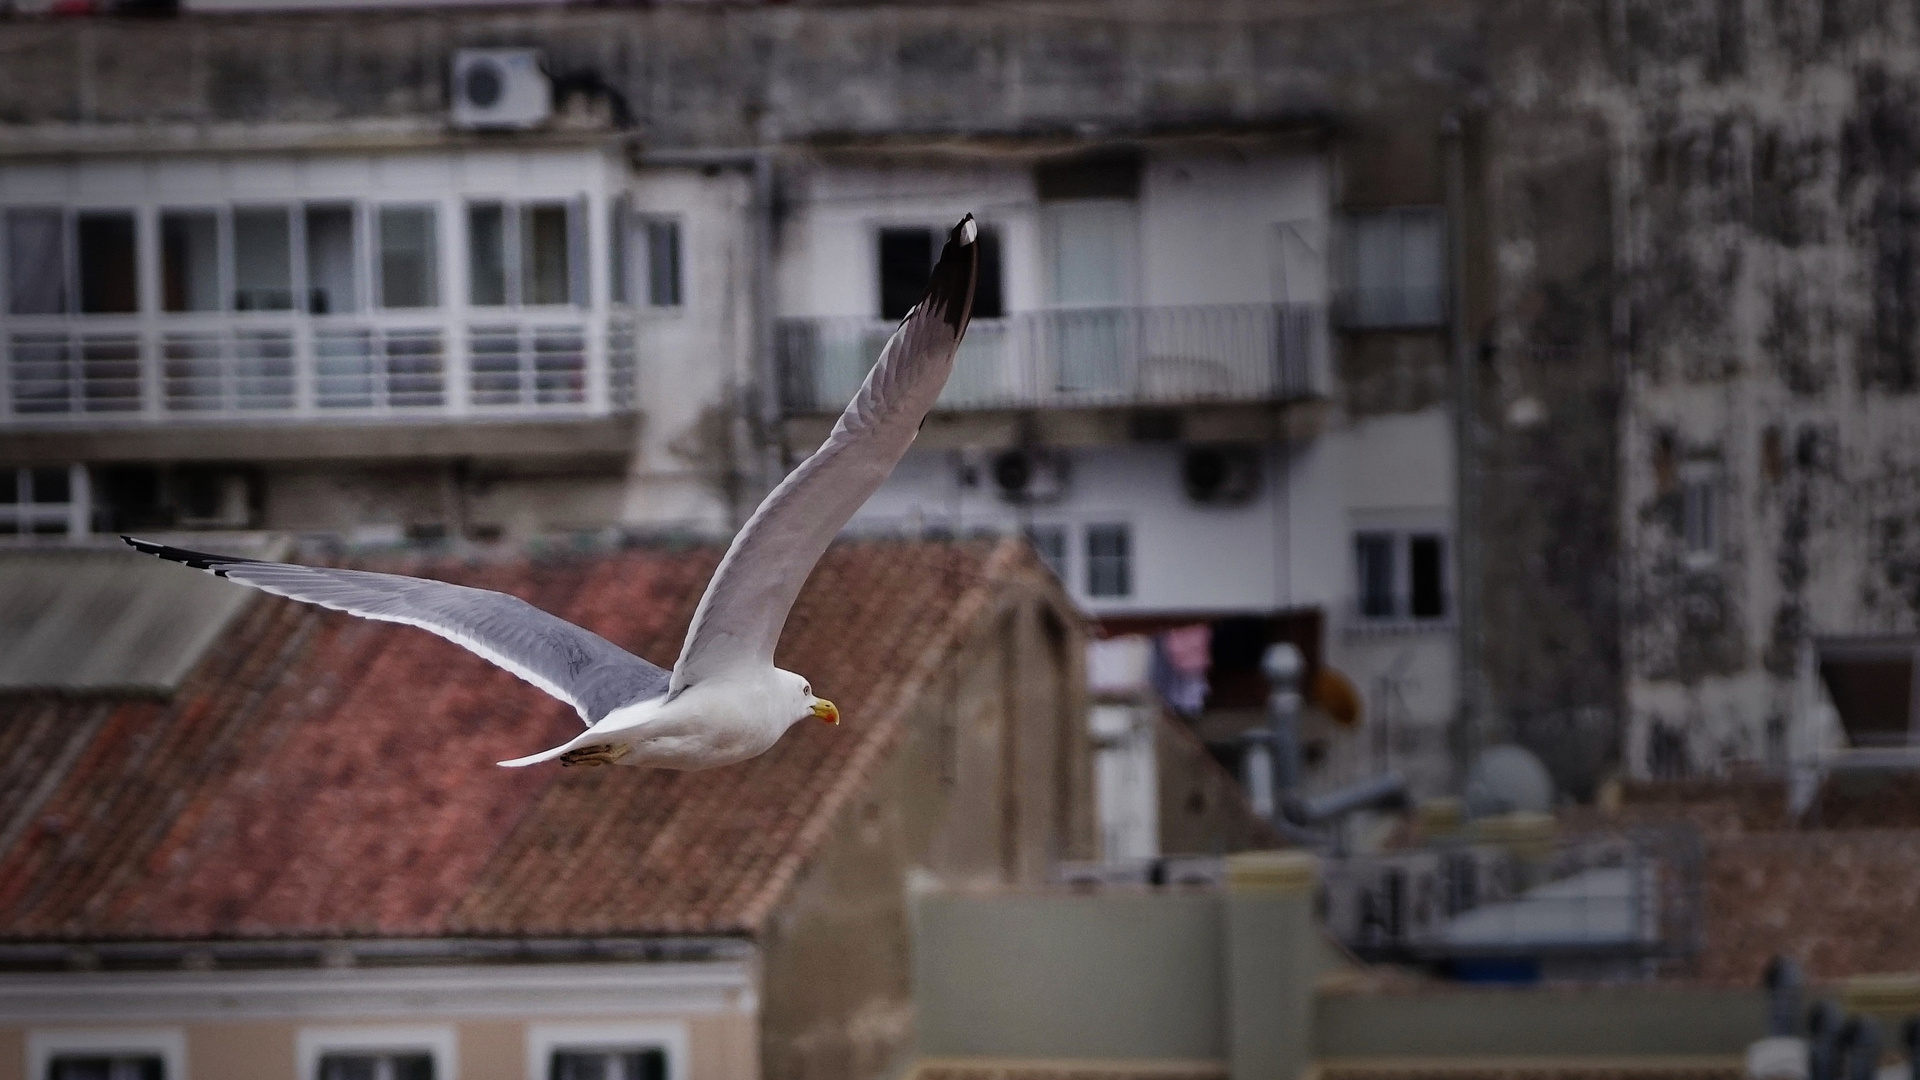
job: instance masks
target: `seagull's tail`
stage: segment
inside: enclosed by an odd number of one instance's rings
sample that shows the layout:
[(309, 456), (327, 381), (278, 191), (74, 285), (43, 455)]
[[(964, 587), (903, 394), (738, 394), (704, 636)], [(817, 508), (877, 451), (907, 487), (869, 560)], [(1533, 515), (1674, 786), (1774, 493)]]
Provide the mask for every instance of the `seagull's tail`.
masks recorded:
[(529, 756), (497, 762), (498, 766), (518, 768), (553, 760), (580, 746), (604, 739), (604, 735), (597, 735), (590, 730), (558, 746)]

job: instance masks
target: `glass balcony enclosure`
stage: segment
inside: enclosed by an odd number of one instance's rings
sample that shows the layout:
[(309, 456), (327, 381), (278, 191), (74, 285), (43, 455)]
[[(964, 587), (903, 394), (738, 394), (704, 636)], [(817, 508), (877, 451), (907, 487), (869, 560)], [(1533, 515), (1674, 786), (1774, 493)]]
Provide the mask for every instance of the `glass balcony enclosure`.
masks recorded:
[[(132, 185), (124, 197), (78, 206), (0, 185), (0, 427), (45, 428), (300, 421), (413, 422), (475, 417), (604, 416), (633, 408), (636, 325), (615, 263), (630, 247), (622, 233), (638, 225), (591, 161), (575, 161), (580, 181), (508, 196), (511, 184), (464, 192), (455, 185), (289, 185), (299, 198), (211, 188), (207, 195)], [(84, 176), (65, 186), (85, 191)]]

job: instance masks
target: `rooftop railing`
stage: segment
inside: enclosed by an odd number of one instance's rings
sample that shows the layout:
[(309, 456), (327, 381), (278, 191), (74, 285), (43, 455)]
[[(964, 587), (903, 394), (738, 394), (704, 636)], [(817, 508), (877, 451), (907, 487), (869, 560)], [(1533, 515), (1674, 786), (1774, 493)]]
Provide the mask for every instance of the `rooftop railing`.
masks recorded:
[[(1290, 401), (1312, 396), (1325, 336), (1323, 309), (1308, 305), (1250, 304), (1153, 307), (1103, 307), (1030, 311), (972, 321), (939, 408), (949, 410), (1153, 406)], [(837, 413), (856, 392), (895, 324), (865, 317), (782, 318), (775, 328), (783, 412), (788, 416)]]
[(458, 417), (595, 416), (633, 408), (636, 330), (628, 318), (596, 319), (580, 313), (510, 314), (499, 317), (439, 318), (397, 315), (116, 318), (12, 317), (0, 337), (0, 425), (16, 428), (179, 426), (250, 420), (360, 420), (404, 422)]

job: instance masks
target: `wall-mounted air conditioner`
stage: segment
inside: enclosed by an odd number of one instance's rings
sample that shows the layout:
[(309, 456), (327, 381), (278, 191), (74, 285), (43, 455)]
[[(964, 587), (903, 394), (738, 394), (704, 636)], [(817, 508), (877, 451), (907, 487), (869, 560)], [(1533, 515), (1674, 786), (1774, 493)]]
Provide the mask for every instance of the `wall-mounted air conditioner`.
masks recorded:
[(451, 74), (452, 122), (458, 128), (506, 130), (533, 128), (543, 123), (552, 115), (553, 99), (551, 82), (542, 68), (539, 50), (520, 48), (500, 49), (464, 49), (456, 51)]
[(1260, 458), (1256, 446), (1194, 446), (1185, 451), (1182, 462), (1182, 482), (1188, 498), (1194, 503), (1204, 505), (1240, 505), (1249, 502), (1260, 492)]
[(1064, 453), (1046, 448), (1025, 448), (1004, 451), (993, 458), (991, 472), (992, 479), (1002, 498), (1014, 503), (1031, 505), (1054, 502), (1064, 497), (1067, 491), (1069, 475), (1068, 459)]

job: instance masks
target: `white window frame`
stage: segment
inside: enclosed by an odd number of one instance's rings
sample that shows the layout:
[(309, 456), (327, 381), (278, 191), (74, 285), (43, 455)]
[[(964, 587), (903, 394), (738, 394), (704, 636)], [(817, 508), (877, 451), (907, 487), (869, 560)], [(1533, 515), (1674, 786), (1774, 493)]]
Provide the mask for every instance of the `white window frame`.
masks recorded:
[[(1724, 498), (1721, 469), (1716, 461), (1690, 461), (1681, 463), (1678, 473), (1681, 506), (1680, 537), (1683, 560), (1689, 568), (1698, 569), (1712, 566), (1718, 562), (1724, 541)], [(1695, 537), (1696, 500), (1699, 500), (1699, 521), (1701, 537)]]
[[(592, 279), (589, 250), (591, 244), (590, 201), (585, 192), (565, 196), (463, 195), (459, 201), (457, 262), (462, 272), (460, 305), (484, 318), (488, 313), (518, 311), (547, 312), (587, 311), (592, 307)], [(564, 211), (567, 244), (568, 300), (552, 303), (536, 303), (526, 300), (525, 213), (529, 208), (558, 207)], [(502, 215), (502, 253), (504, 296), (502, 304), (476, 304), (472, 297), (472, 209), (483, 206), (500, 207)], [(613, 281), (610, 271), (606, 288), (611, 297)]]
[[(689, 298), (687, 225), (683, 216), (671, 213), (642, 212), (628, 208), (627, 256), (631, 272), (627, 284), (629, 303), (635, 308), (658, 316), (683, 312), (688, 306)], [(653, 271), (651, 226), (656, 224), (672, 226), (676, 239), (675, 268), (678, 278), (676, 284), (677, 302), (672, 304), (657, 304), (653, 302)]]
[[(1419, 630), (1452, 628), (1458, 616), (1458, 597), (1456, 536), (1450, 522), (1427, 511), (1354, 511), (1346, 539), (1350, 597), (1347, 609), (1353, 627), (1366, 630)], [(1386, 537), (1390, 540), (1393, 575), (1392, 611), (1389, 615), (1370, 615), (1364, 611), (1358, 540), (1369, 535)], [(1413, 616), (1412, 539), (1431, 536), (1439, 538), (1441, 545), (1441, 583), (1443, 610), (1439, 616)]]
[[(1086, 521), (1079, 531), (1081, 554), (1080, 562), (1082, 594), (1091, 601), (1129, 601), (1138, 597), (1140, 590), (1139, 572), (1138, 535), (1132, 521), (1124, 519), (1097, 519)], [(1094, 529), (1120, 528), (1126, 547), (1124, 559), (1125, 591), (1118, 593), (1095, 593), (1092, 588), (1095, 562), (1092, 546)]]
[(581, 1024), (529, 1024), (526, 1030), (527, 1076), (532, 1080), (547, 1080), (548, 1064), (555, 1050), (603, 1051), (658, 1047), (666, 1054), (666, 1080), (687, 1080), (690, 1074), (688, 1030), (684, 1022), (663, 1020), (651, 1022)]
[[(1450, 315), (1447, 217), (1444, 207), (1427, 204), (1348, 210), (1341, 215), (1337, 259), (1340, 323), (1344, 328), (1360, 330), (1429, 330), (1446, 326)], [(1394, 296), (1384, 311), (1377, 312), (1364, 307), (1360, 297), (1358, 244), (1362, 227), (1368, 223), (1391, 224), (1395, 230)], [(1408, 223), (1422, 219), (1438, 226), (1439, 241), (1433, 318), (1423, 318), (1411, 312), (1411, 290), (1408, 284), (1406, 234)]]
[(66, 526), (65, 538), (84, 538), (91, 534), (93, 504), (89, 472), (85, 464), (68, 465), (69, 500), (62, 503), (43, 503), (31, 501), (30, 476), (36, 467), (26, 466), (17, 467), (0, 465), (0, 470), (17, 471), (18, 492), (29, 501), (0, 503), (0, 521), (6, 522), (13, 530), (12, 534), (0, 533), (0, 538), (28, 543), (56, 539), (56, 534), (35, 534), (31, 527), (39, 522), (64, 521)]
[(303, 1028), (296, 1035), (298, 1080), (319, 1080), (320, 1059), (327, 1053), (428, 1053), (433, 1058), (435, 1080), (458, 1080), (457, 1039), (452, 1026), (399, 1026), (366, 1025), (349, 1027)]
[(118, 1028), (102, 1029), (33, 1030), (28, 1032), (26, 1042), (27, 1080), (50, 1080), (49, 1071), (53, 1057), (66, 1055), (149, 1055), (159, 1057), (163, 1062), (164, 1080), (187, 1080), (185, 1031), (180, 1028)]

